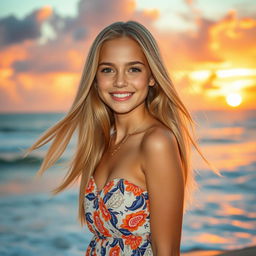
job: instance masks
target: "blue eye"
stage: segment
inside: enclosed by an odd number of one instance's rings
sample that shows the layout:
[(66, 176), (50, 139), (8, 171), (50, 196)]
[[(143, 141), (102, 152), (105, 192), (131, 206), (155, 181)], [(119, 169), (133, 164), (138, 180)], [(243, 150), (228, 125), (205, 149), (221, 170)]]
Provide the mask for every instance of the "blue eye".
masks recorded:
[(132, 67), (130, 70), (133, 72), (141, 72), (141, 69), (136, 67)]
[(110, 68), (103, 68), (101, 71), (101, 72), (106, 73), (108, 73), (112, 71), (112, 69)]

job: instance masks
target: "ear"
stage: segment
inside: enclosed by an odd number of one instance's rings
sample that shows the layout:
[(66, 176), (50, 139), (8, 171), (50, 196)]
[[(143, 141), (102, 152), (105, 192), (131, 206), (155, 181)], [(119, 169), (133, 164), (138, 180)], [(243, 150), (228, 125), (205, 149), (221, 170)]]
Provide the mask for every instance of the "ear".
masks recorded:
[(152, 75), (149, 80), (149, 86), (154, 86), (156, 83), (154, 78), (153, 77)]
[(92, 87), (93, 85), (96, 89), (98, 87), (96, 78), (95, 78), (92, 84)]

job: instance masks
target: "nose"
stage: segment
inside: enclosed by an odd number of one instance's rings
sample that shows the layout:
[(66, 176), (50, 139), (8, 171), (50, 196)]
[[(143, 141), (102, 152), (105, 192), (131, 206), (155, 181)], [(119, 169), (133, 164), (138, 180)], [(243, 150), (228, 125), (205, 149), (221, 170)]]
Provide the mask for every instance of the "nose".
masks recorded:
[(118, 73), (117, 71), (115, 82), (115, 86), (120, 87), (126, 86), (127, 85), (126, 76), (125, 78), (125, 73), (123, 71), (119, 71)]

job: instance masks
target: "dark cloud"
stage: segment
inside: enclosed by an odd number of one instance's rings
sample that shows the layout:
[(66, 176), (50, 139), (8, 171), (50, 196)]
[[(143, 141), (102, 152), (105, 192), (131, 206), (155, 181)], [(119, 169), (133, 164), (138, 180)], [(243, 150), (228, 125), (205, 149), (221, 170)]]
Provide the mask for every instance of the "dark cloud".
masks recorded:
[(196, 29), (179, 32), (175, 31), (166, 31), (157, 35), (157, 38), (160, 43), (161, 49), (165, 56), (165, 58), (169, 64), (173, 68), (177, 67), (182, 69), (187, 68), (192, 68), (197, 63), (202, 63), (207, 62), (216, 63), (224, 61), (220, 52), (212, 48), (212, 36), (210, 30), (215, 24), (215, 22), (205, 18), (201, 18), (196, 21)]
[[(170, 30), (164, 32), (158, 31), (153, 27), (154, 18), (141, 11), (135, 10), (135, 1), (131, 0), (111, 0), (107, 1), (97, 0), (93, 1), (81, 0), (78, 4), (78, 15), (75, 17), (62, 17), (53, 10), (47, 21), (56, 35), (54, 38), (45, 42), (42, 46), (36, 42), (27, 49), (28, 55), (26, 59), (13, 62), (12, 66), (16, 72), (26, 72), (30, 71), (39, 72), (70, 71), (75, 71), (74, 67), (72, 68), (69, 61), (67, 52), (71, 49), (85, 54), (91, 42), (97, 33), (105, 26), (115, 21), (125, 21), (133, 19), (143, 23), (147, 27), (148, 27), (159, 43), (167, 59), (173, 62), (188, 65), (197, 62), (220, 62), (224, 59), (222, 55), (212, 47), (213, 37), (211, 33), (213, 28), (226, 22), (231, 17), (225, 17), (219, 21), (213, 21), (203, 17), (195, 17), (191, 11), (190, 19), (195, 25), (196, 30), (192, 31), (175, 32)], [(12, 17), (13, 22), (7, 20), (11, 17), (3, 18), (1, 25), (5, 28), (0, 30), (4, 34), (7, 30), (10, 36), (3, 37), (6, 44), (13, 42), (18, 42), (30, 38), (38, 38), (40, 35), (41, 23), (37, 17), (40, 9), (25, 17), (23, 20), (18, 20), (14, 17)], [(245, 29), (241, 32), (246, 33), (246, 38), (253, 37), (250, 29)], [(184, 0), (188, 6), (194, 5), (195, 1)], [(247, 45), (253, 41), (252, 39), (247, 41)], [(215, 38), (219, 42), (221, 38)]]
[(34, 12), (30, 14), (23, 19), (19, 20), (15, 16), (11, 15), (7, 17), (0, 19), (0, 46), (3, 46), (12, 44), (16, 43), (20, 43), (27, 39), (36, 39), (40, 37), (41, 35), (41, 22), (37, 20), (36, 15), (37, 17), (37, 11), (34, 11)]
[(135, 5), (135, 0), (112, 0), (104, 1), (100, 0), (88, 1), (81, 0), (78, 5), (78, 15), (77, 22), (80, 24), (86, 24), (87, 26), (100, 27), (106, 26), (109, 23), (120, 20), (125, 20), (129, 18), (134, 11)]
[(61, 17), (56, 13), (50, 18), (49, 22), (59, 36), (68, 34), (72, 36), (73, 40), (84, 40), (88, 37), (95, 35), (96, 30), (98, 32), (106, 26), (114, 22), (119, 21), (126, 21), (132, 19), (144, 21), (144, 23), (151, 24), (152, 22), (152, 18), (147, 17), (147, 15), (140, 11), (135, 11), (135, 0), (110, 0), (106, 1), (98, 0), (90, 1), (84, 0), (80, 0), (77, 7), (78, 11), (78, 15), (75, 17)]
[[(60, 41), (68, 37), (76, 41), (84, 41), (89, 38), (91, 39), (93, 36), (107, 25), (116, 21), (125, 21), (133, 19), (140, 21), (141, 20), (146, 25), (151, 25), (153, 20), (151, 16), (150, 18), (145, 12), (135, 10), (136, 4), (135, 0), (110, 0), (106, 1), (98, 0), (92, 1), (80, 0), (77, 7), (78, 11), (78, 15), (75, 17), (63, 17), (51, 9), (51, 14), (47, 19), (48, 24), (50, 25), (56, 36), (56, 40)], [(0, 19), (0, 45), (5, 46), (17, 43), (20, 43), (27, 39), (37, 39), (41, 37), (41, 27), (44, 21), (39, 16), (44, 12), (44, 8), (42, 8), (32, 12), (23, 19), (19, 19), (14, 16), (10, 16)]]
[(59, 58), (55, 58), (48, 61), (44, 60), (39, 61), (38, 59), (32, 59), (21, 61), (15, 61), (12, 65), (13, 70), (17, 73), (20, 72), (40, 73), (46, 73), (57, 72), (70, 71), (70, 68), (67, 59), (65, 62), (61, 62)]
[[(65, 44), (62, 44), (58, 39), (57, 41), (53, 40), (44, 45), (39, 46), (35, 45), (29, 47), (30, 54), (28, 58), (21, 60), (17, 60), (12, 63), (12, 68), (16, 74), (20, 72), (38, 73), (67, 72), (72, 72), (76, 71), (72, 65), (68, 51), (72, 48)], [(73, 42), (73, 48), (75, 45)]]
[[(71, 95), (75, 90), (72, 86), (78, 83), (78, 78), (81, 73), (84, 61), (92, 41), (102, 28), (116, 21), (122, 21), (135, 20), (145, 25), (155, 37), (166, 62), (168, 70), (187, 70), (187, 74), (181, 78), (177, 78), (177, 89), (191, 106), (204, 108), (209, 102), (204, 93), (209, 90), (215, 90), (218, 94), (218, 80), (214, 71), (205, 83), (199, 85), (202, 93), (193, 92), (193, 83), (198, 88), (197, 81), (193, 81), (189, 75), (189, 70), (206, 69), (210, 67), (214, 70), (222, 67), (217, 62), (227, 61), (231, 63), (236, 58), (239, 64), (237, 67), (255, 67), (255, 20), (251, 18), (238, 19), (236, 15), (227, 15), (222, 19), (214, 21), (206, 18), (196, 8), (196, 0), (184, 0), (187, 4), (187, 10), (180, 14), (186, 22), (193, 25), (185, 31), (160, 30), (153, 24), (159, 17), (155, 14), (144, 10), (140, 11), (136, 10), (135, 0), (110, 0), (106, 1), (98, 0), (91, 1), (87, 0), (80, 0), (76, 17), (63, 17), (53, 10), (39, 9), (31, 13), (23, 19), (18, 19), (14, 16), (10, 16), (0, 19), (0, 44), (5, 46), (0, 51), (0, 67), (4, 71), (0, 91), (0, 109), (16, 109), (21, 110), (26, 108), (51, 109), (60, 109), (71, 99)], [(58, 101), (51, 106), (45, 103), (49, 98), (58, 96)], [(253, 95), (256, 87), (252, 86), (247, 88), (248, 95)], [(46, 34), (41, 35), (41, 27), (45, 21)], [(26, 39), (34, 40), (29, 43), (24, 43)], [(191, 89), (193, 95), (187, 93), (187, 89)], [(175, 20), (170, 16), (169, 23)]]
[[(51, 27), (55, 34), (55, 37), (46, 41), (45, 43), (40, 45), (36, 42), (27, 48), (28, 56), (23, 60), (17, 60), (12, 63), (12, 67), (16, 73), (23, 72), (43, 73), (58, 72), (74, 72), (78, 71), (78, 65), (80, 65), (84, 56), (81, 56), (81, 61), (76, 56), (76, 59), (70, 56), (69, 52), (73, 50), (78, 55), (87, 51), (91, 42), (97, 33), (104, 27), (113, 22), (121, 20), (124, 21), (132, 19), (139, 20), (144, 24), (148, 24), (149, 28), (154, 19), (143, 12), (135, 10), (135, 2), (132, 0), (125, 0), (121, 1), (117, 0), (110, 0), (107, 2), (99, 0), (91, 1), (81, 0), (78, 5), (78, 15), (75, 17), (63, 17), (61, 16), (53, 10), (47, 20), (47, 24)], [(39, 30), (41, 25), (35, 17), (33, 22), (31, 21)], [(37, 15), (34, 13), (25, 18), (24, 20)], [(23, 22), (23, 19), (16, 22)]]
[(84, 28), (78, 27), (80, 28), (75, 29), (72, 34), (73, 35), (73, 39), (78, 40), (76, 41), (84, 40), (86, 38), (87, 34), (86, 29)]
[(16, 61), (12, 64), (12, 68), (16, 71), (14, 72), (26, 72), (31, 70), (31, 65), (28, 65), (30, 64), (26, 61)]
[(217, 62), (222, 61), (222, 58), (214, 51), (210, 48), (211, 44), (211, 40), (210, 29), (215, 23), (215, 22), (205, 18), (202, 18), (197, 21), (198, 25), (197, 27), (197, 31), (189, 33), (190, 32), (184, 32), (178, 35), (179, 39), (180, 39), (182, 44), (183, 44), (187, 54), (190, 56), (190, 60), (198, 62), (206, 61)]

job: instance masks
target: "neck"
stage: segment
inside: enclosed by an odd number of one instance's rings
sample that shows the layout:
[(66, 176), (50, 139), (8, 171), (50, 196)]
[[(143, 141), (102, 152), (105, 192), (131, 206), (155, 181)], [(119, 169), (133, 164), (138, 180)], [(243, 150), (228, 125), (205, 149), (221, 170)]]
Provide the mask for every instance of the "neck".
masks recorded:
[(134, 131), (139, 132), (145, 130), (152, 119), (152, 117), (145, 107), (140, 109), (137, 108), (135, 113), (135, 110), (124, 114), (114, 113), (114, 117), (115, 121), (114, 128), (115, 133), (113, 139), (115, 144), (117, 144), (129, 134), (136, 132)]

